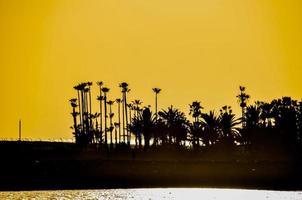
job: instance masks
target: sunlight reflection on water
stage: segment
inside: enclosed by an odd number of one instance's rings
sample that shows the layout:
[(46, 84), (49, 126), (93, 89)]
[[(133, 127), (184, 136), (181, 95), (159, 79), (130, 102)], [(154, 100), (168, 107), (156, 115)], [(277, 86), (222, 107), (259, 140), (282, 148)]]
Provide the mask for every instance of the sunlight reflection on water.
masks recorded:
[(257, 190), (229, 189), (186, 188), (156, 188), (154, 189), (111, 189), (89, 190), (64, 190), (42, 191), (30, 191), (8, 192), (0, 192), (0, 199), (33, 199), (31, 200), (40, 199), (44, 200), (49, 199), (81, 199), (137, 199), (141, 200), (168, 199), (178, 200), (186, 199), (190, 199), (229, 200), (263, 200), (261, 199), (270, 200), (295, 200), (302, 199), (302, 192), (298, 191), (279, 191)]

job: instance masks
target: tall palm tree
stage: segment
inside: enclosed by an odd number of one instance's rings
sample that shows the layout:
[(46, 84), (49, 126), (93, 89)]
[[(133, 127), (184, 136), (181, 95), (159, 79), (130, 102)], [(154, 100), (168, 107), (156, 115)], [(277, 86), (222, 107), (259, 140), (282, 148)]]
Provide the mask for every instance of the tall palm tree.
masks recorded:
[(99, 102), (100, 116), (100, 143), (102, 143), (102, 103), (103, 99), (102, 94), (102, 89), (103, 83), (102, 81), (98, 81), (97, 84), (99, 87), (99, 95), (97, 99), (98, 101), (99, 99), (100, 104)]
[(157, 110), (158, 104), (157, 106), (158, 102), (158, 95), (161, 91), (161, 89), (159, 88), (152, 88), (152, 89), (155, 94), (155, 112), (156, 120), (157, 122), (158, 114)]
[(240, 106), (242, 110), (242, 127), (245, 128), (245, 112), (247, 104), (247, 102), (250, 97), (250, 95), (246, 94), (245, 90), (247, 89), (243, 86), (239, 86), (240, 91), (239, 95), (235, 96), (238, 98), (238, 102), (240, 103)]
[(80, 118), (80, 126), (81, 126), (83, 131), (85, 130), (84, 127), (85, 123), (84, 123), (85, 104), (86, 104), (84, 96), (84, 92), (86, 85), (86, 83), (81, 83), (79, 84), (73, 88), (76, 89), (78, 93), (79, 110)]
[(191, 116), (193, 117), (195, 122), (198, 122), (200, 117), (201, 117), (201, 113), (202, 115), (201, 111), (203, 108), (200, 103), (201, 102), (195, 101), (193, 102), (191, 103), (193, 104), (189, 104), (190, 108), (189, 115), (193, 115)]
[(112, 106), (114, 103), (114, 101), (110, 100), (106, 103), (109, 105), (109, 109), (110, 125), (110, 129), (109, 127), (110, 133), (110, 145), (112, 149), (113, 145), (113, 136), (112, 132), (114, 127), (113, 124), (112, 119), (114, 115), (112, 112)]
[(75, 86), (74, 85), (74, 89), (77, 91), (78, 99), (79, 114), (80, 116), (80, 125), (82, 122), (82, 115), (81, 104), (80, 93), (81, 89), (81, 85), (79, 84)]
[(118, 98), (117, 97), (116, 102), (118, 105), (118, 123), (119, 137), (119, 144), (121, 140), (121, 129), (120, 114), (120, 106), (121, 102), (122, 102), (120, 98)]
[(84, 122), (86, 131), (86, 135), (87, 134), (89, 139), (93, 137), (91, 137), (90, 126), (90, 119), (89, 106), (88, 96), (89, 88), (85, 87), (87, 86), (87, 83), (85, 83), (84, 94), (84, 100), (85, 104), (83, 105), (85, 105), (84, 110), (86, 112), (82, 113), (84, 114)]
[(107, 93), (108, 93), (110, 89), (106, 87), (104, 87), (103, 86), (102, 91), (104, 94), (104, 110), (105, 114), (104, 112), (105, 118), (105, 143), (106, 147), (108, 147), (107, 144), (108, 146), (107, 135), (107, 116), (108, 118), (107, 113)]
[[(128, 83), (124, 82), (123, 82), (119, 84), (119, 86), (122, 90), (123, 98), (123, 111), (124, 109), (123, 118), (123, 134), (125, 137), (125, 129), (126, 131), (127, 139), (127, 143), (130, 147), (130, 138), (129, 136), (127, 126), (128, 128), (128, 120), (127, 103), (127, 93), (131, 91), (130, 90), (128, 87), (129, 87)], [(125, 121), (124, 123), (124, 119), (125, 117)]]
[(193, 101), (192, 104), (189, 104), (190, 108), (189, 115), (193, 115), (192, 116), (194, 119), (194, 121), (191, 127), (191, 132), (194, 134), (192, 135), (193, 141), (193, 146), (199, 146), (199, 138), (201, 130), (199, 130), (203, 127), (201, 127), (201, 123), (199, 122), (199, 118), (200, 118), (202, 113), (201, 110), (203, 108), (200, 103), (201, 102), (195, 101)]
[[(91, 82), (87, 82), (88, 89), (89, 99), (89, 114), (92, 115), (92, 107), (91, 92), (91, 87), (93, 83)], [(90, 127), (92, 123), (92, 120), (90, 117)]]
[(77, 104), (77, 100), (78, 99), (74, 98), (69, 100), (73, 110), (72, 109), (72, 113), (71, 113), (73, 117), (74, 124), (73, 129), (74, 129), (74, 133), (76, 141), (77, 142), (78, 142), (79, 132), (78, 133), (77, 119), (77, 115), (80, 113), (76, 112), (76, 107), (78, 106)]

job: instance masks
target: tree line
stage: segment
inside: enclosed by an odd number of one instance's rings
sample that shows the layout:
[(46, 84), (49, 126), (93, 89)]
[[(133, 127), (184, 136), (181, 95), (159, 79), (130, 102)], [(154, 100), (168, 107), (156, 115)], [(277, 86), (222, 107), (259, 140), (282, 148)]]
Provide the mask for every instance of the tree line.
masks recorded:
[[(217, 114), (212, 110), (208, 112), (204, 112), (203, 107), (200, 101), (193, 101), (188, 107), (192, 120), (189, 120), (182, 111), (172, 106), (158, 112), (158, 96), (161, 92), (161, 88), (152, 88), (155, 99), (154, 105), (156, 111), (152, 114), (151, 106), (142, 107), (142, 102), (138, 99), (131, 101), (127, 100), (127, 95), (130, 91), (129, 84), (125, 82), (119, 84), (121, 91), (121, 97), (114, 100), (108, 99), (109, 88), (104, 86), (104, 82), (96, 82), (99, 89), (99, 94), (97, 97), (99, 104), (98, 112), (93, 113), (91, 108), (92, 102), (92, 97), (91, 92), (92, 82), (85, 82), (77, 85), (73, 88), (77, 91), (77, 97), (70, 99), (72, 110), (73, 124), (72, 128), (76, 143), (80, 145), (86, 145), (94, 143), (98, 143), (108, 148), (115, 148), (119, 146), (123, 146), (139, 148), (146, 148), (164, 146), (199, 149), (219, 145), (227, 147), (234, 146), (269, 146), (272, 148), (284, 147), (291, 150), (296, 151), (300, 150), (302, 142), (302, 101), (295, 100), (290, 97), (284, 97), (275, 99), (270, 102), (259, 101), (249, 104), (250, 95), (246, 94), (246, 87), (240, 86), (236, 97), (241, 108), (241, 117), (236, 117), (230, 106), (223, 106)], [(113, 106), (117, 107), (117, 113), (113, 113)], [(116, 121), (113, 121), (114, 114), (117, 114)]]

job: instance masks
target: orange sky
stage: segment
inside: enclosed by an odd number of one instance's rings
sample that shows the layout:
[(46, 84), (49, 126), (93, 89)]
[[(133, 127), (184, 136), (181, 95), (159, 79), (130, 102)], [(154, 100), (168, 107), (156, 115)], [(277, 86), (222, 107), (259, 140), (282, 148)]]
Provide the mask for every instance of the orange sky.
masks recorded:
[[(23, 122), (23, 136), (27, 138), (72, 138), (70, 127), (72, 122), (68, 100), (77, 94), (72, 88), (77, 82), (103, 80), (111, 90), (108, 97), (117, 98), (121, 93), (117, 86), (120, 81), (128, 81), (131, 89), (129, 99), (141, 99), (144, 103), (153, 105), (154, 97), (151, 88), (155, 86), (164, 89), (159, 97), (159, 107), (164, 108), (172, 104), (186, 112), (188, 111), (188, 104), (195, 100), (201, 101), (206, 110), (219, 108), (226, 104), (231, 105), (237, 113), (239, 109), (235, 98), (239, 85), (246, 85), (248, 93), (252, 96), (251, 102), (257, 99), (266, 100), (287, 95), (301, 100), (302, 94), (302, 66), (301, 62), (302, 42), (302, 1), (297, 0), (153, 0), (30, 0), (0, 0), (0, 89), (1, 93), (0, 104), (0, 138), (16, 138), (18, 134), (18, 121), (20, 117)], [(95, 85), (93, 94), (95, 98), (97, 89)]]

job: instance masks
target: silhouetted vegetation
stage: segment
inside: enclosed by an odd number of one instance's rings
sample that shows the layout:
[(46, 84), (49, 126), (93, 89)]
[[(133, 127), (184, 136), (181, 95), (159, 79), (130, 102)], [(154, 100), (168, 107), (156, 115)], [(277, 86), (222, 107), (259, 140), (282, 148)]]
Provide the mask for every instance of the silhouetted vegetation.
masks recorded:
[[(207, 113), (203, 111), (203, 107), (199, 101), (194, 101), (188, 105), (189, 117), (186, 117), (184, 113), (178, 109), (171, 106), (166, 109), (158, 109), (158, 95), (161, 91), (160, 87), (151, 89), (155, 93), (154, 113), (152, 113), (150, 105), (142, 107), (142, 103), (138, 98), (127, 104), (127, 93), (130, 91), (128, 83), (124, 82), (118, 85), (121, 89), (122, 97), (112, 101), (108, 99), (109, 88), (104, 87), (102, 82), (97, 83), (100, 88), (100, 96), (96, 97), (100, 104), (99, 112), (92, 114), (91, 107), (91, 82), (86, 83), (82, 83), (74, 87), (78, 93), (78, 99), (74, 98), (70, 100), (74, 125), (72, 127), (76, 139), (76, 143), (82, 146), (94, 143), (101, 144), (103, 147), (112, 149), (122, 147), (141, 149), (158, 148), (191, 149), (203, 151), (207, 149), (217, 149), (225, 152), (235, 148), (240, 148), (246, 151), (266, 151), (278, 149), (279, 152), (288, 153), (292, 155), (296, 155), (300, 152), (302, 141), (301, 137), (302, 127), (302, 103), (287, 97), (283, 97), (279, 99), (275, 99), (270, 102), (257, 101), (251, 105), (248, 102), (251, 96), (246, 93), (246, 88), (242, 86), (239, 87), (239, 93), (236, 97), (242, 110), (242, 116), (238, 117), (233, 113), (231, 107), (226, 105), (221, 108), (217, 114), (213, 109)], [(117, 106), (117, 121), (113, 123), (113, 106)]]

